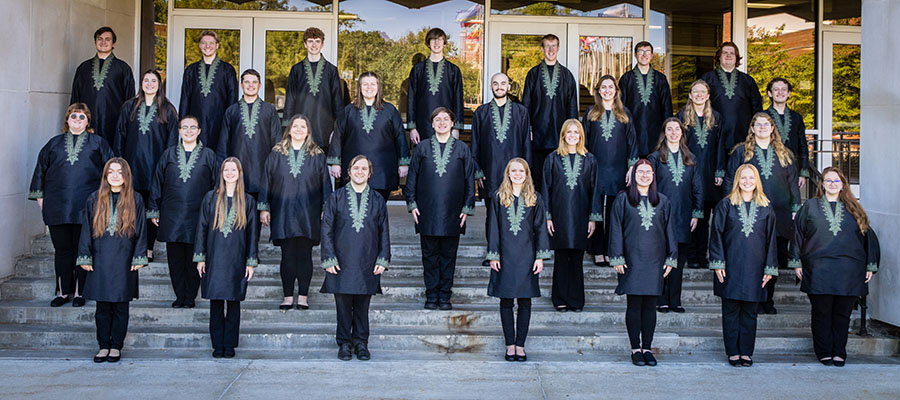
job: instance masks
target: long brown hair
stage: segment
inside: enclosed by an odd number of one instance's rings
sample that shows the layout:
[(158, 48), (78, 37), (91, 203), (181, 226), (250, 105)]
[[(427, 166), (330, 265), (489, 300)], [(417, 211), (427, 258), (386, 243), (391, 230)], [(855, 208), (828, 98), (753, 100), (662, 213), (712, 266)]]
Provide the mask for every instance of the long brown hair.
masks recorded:
[(714, 62), (714, 68), (718, 68), (720, 65), (721, 61), (720, 61), (722, 53), (724, 47), (731, 47), (734, 49), (736, 58), (735, 69), (741, 66), (742, 57), (740, 54), (740, 50), (735, 43), (730, 41), (726, 41), (721, 44), (718, 48), (715, 55)]
[(587, 154), (587, 150), (585, 146), (585, 135), (583, 126), (579, 120), (574, 118), (564, 121), (561, 128), (558, 148), (555, 152), (562, 157), (566, 157), (568, 154), (568, 144), (565, 140), (566, 133), (571, 126), (575, 126), (579, 134), (579, 140), (576, 146), (576, 154), (583, 156)]
[[(684, 106), (683, 111), (684, 124), (688, 127), (695, 128), (698, 122), (698, 116), (694, 108), (693, 101), (690, 97), (690, 91), (689, 96), (688, 103)], [(715, 126), (717, 121), (716, 121), (711, 103), (710, 98), (708, 97), (703, 107), (704, 124), (707, 130), (712, 130)], [(695, 86), (700, 85), (704, 86), (709, 94), (711, 93), (708, 83), (702, 79), (698, 79), (689, 86), (691, 91)]]
[(233, 156), (225, 159), (220, 167), (219, 180), (216, 190), (216, 201), (213, 226), (214, 229), (222, 229), (228, 211), (227, 202), (227, 195), (226, 184), (224, 176), (224, 167), (229, 162), (234, 163), (237, 167), (238, 173), (238, 177), (233, 195), (232, 206), (235, 211), (235, 217), (232, 228), (239, 230), (246, 226), (247, 218), (245, 211), (244, 180), (242, 166), (238, 158)]
[(61, 130), (64, 133), (70, 130), (68, 123), (68, 120), (71, 114), (75, 112), (81, 112), (85, 114), (87, 121), (85, 132), (94, 133), (94, 130), (90, 126), (91, 117), (91, 113), (88, 107), (85, 103), (73, 103), (68, 107), (64, 118), (64, 122), (63, 126)]
[(168, 111), (174, 109), (174, 107), (167, 98), (165, 92), (165, 86), (160, 74), (156, 69), (150, 69), (141, 74), (141, 80), (138, 84), (138, 92), (136, 96), (132, 98), (134, 102), (129, 118), (133, 121), (137, 118), (139, 109), (144, 104), (146, 95), (143, 90), (142, 83), (144, 77), (149, 74), (155, 75), (159, 83), (159, 88), (154, 98), (154, 102), (157, 106), (156, 121), (161, 124), (166, 124), (168, 121)]
[(123, 185), (115, 208), (117, 213), (115, 232), (115, 236), (124, 237), (130, 237), (134, 235), (136, 230), (136, 222), (135, 197), (132, 182), (132, 177), (129, 164), (122, 158), (115, 157), (107, 161), (103, 168), (100, 185), (91, 225), (93, 238), (99, 238), (107, 232), (111, 210), (110, 204), (111, 188), (107, 178), (112, 164), (117, 164), (121, 167), (123, 176)]
[(617, 82), (613, 76), (609, 75), (604, 75), (599, 79), (598, 83), (595, 87), (593, 96), (594, 100), (594, 104), (591, 110), (588, 114), (588, 119), (592, 121), (598, 121), (605, 111), (603, 104), (603, 100), (600, 94), (600, 87), (603, 82), (607, 80), (612, 80), (616, 93), (613, 102), (613, 113), (618, 121), (623, 124), (630, 122), (621, 99), (620, 90)]
[(666, 133), (666, 128), (668, 124), (673, 122), (676, 123), (681, 131), (681, 136), (679, 140), (679, 153), (681, 156), (683, 164), (687, 166), (691, 166), (695, 164), (692, 158), (692, 154), (688, 147), (685, 133), (686, 129), (681, 120), (675, 117), (668, 117), (663, 123), (659, 139), (655, 151), (658, 152), (660, 161), (664, 163), (668, 162), (669, 153), (667, 144)]
[(764, 192), (760, 175), (756, 167), (751, 164), (743, 164), (738, 167), (735, 173), (734, 181), (730, 192), (727, 197), (732, 205), (739, 205), (743, 203), (743, 198), (741, 194), (740, 183), (740, 175), (745, 169), (749, 169), (754, 173), (756, 185), (755, 184), (753, 199), (760, 207), (765, 207), (769, 205), (769, 200)]
[(368, 77), (375, 78), (377, 83), (377, 91), (374, 103), (372, 105), (373, 108), (380, 111), (384, 109), (384, 99), (382, 82), (379, 77), (375, 72), (368, 71), (361, 74), (357, 80), (356, 85), (356, 96), (352, 104), (358, 109), (362, 109), (366, 107), (365, 101), (361, 92), (361, 80)]
[[(770, 124), (772, 128), (772, 132), (769, 145), (774, 147), (777, 156), (782, 167), (786, 167), (792, 164), (794, 156), (792, 152), (783, 143), (779, 132), (772, 117), (767, 112), (757, 112), (751, 119), (747, 137), (743, 143), (745, 153), (743, 162), (748, 162), (753, 158), (756, 144), (756, 135), (753, 129), (753, 125), (757, 119), (762, 118), (766, 119)], [(733, 153), (735, 149), (742, 144), (738, 144), (731, 152)]]
[(853, 216), (857, 223), (862, 234), (865, 234), (869, 228), (869, 221), (866, 213), (861, 205), (852, 192), (850, 183), (840, 169), (833, 167), (827, 167), (822, 172), (819, 178), (819, 182), (817, 190), (816, 197), (826, 201), (825, 196), (824, 185), (825, 175), (830, 172), (835, 172), (838, 176), (842, 183), (842, 188), (839, 194), (839, 199), (844, 205), (848, 212)]
[(509, 176), (511, 165), (513, 163), (519, 163), (525, 168), (525, 180), (519, 196), (524, 202), (525, 207), (530, 207), (535, 205), (537, 199), (530, 169), (528, 164), (523, 158), (515, 157), (508, 162), (505, 168), (502, 182), (497, 192), (500, 203), (507, 208), (513, 204), (513, 184)]
[(292, 141), (290, 134), (293, 124), (298, 120), (302, 120), (306, 123), (307, 129), (307, 135), (301, 148), (311, 156), (319, 154), (323, 152), (316, 144), (312, 138), (312, 126), (308, 118), (305, 115), (297, 114), (289, 119), (289, 121), (283, 132), (283, 136), (280, 142), (273, 147), (273, 151), (274, 151), (287, 156), (292, 148)]

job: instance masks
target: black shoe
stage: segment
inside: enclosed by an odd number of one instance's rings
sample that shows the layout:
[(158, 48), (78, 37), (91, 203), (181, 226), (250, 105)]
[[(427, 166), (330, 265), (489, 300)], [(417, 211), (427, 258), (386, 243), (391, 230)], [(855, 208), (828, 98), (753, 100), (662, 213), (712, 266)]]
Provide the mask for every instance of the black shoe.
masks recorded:
[(371, 355), (367, 347), (367, 343), (358, 343), (355, 348), (355, 352), (358, 360), (362, 361), (366, 361), (371, 359)]
[(766, 310), (766, 314), (774, 315), (777, 314), (777, 309), (774, 307), (772, 307)]
[(439, 306), (438, 303), (434, 302), (426, 302), (423, 309), (434, 310), (438, 309)]
[(646, 362), (643, 356), (642, 352), (633, 352), (631, 355), (631, 360), (634, 365), (639, 366), (645, 366)]
[(308, 304), (302, 304), (298, 303), (296, 306), (297, 309), (300, 310), (307, 310), (310, 308)]
[(184, 308), (193, 308), (196, 306), (195, 301), (194, 299), (189, 299), (184, 301)]
[(224, 357), (227, 358), (234, 358), (236, 354), (234, 349), (226, 349), (223, 354)]
[(284, 311), (290, 310), (294, 307), (293, 306), (292, 304), (280, 304), (279, 306), (279, 310)]
[(50, 303), (51, 307), (59, 307), (69, 302), (72, 299), (69, 297), (65, 297), (59, 296), (55, 298)]
[(752, 359), (747, 359), (741, 358), (740, 360), (741, 366), (746, 367), (750, 367), (754, 364), (753, 363)]
[(676, 307), (671, 307), (671, 311), (677, 313), (685, 313), (685, 309), (681, 306), (674, 306)]
[(108, 350), (106, 356), (94, 356), (93, 358), (93, 362), (98, 363), (106, 362), (108, 358)]
[[(86, 302), (84, 298), (82, 297), (74, 297), (74, 299), (72, 301), (72, 306), (75, 307), (82, 307), (84, 306)], [(112, 362), (114, 361), (109, 361)]]
[(505, 359), (507, 361), (511, 361), (509, 362), (516, 361), (517, 357), (515, 354), (512, 354), (504, 353)]
[(647, 366), (655, 366), (657, 365), (657, 361), (650, 350), (642, 353), (642, 355)]
[[(527, 360), (527, 354), (519, 355), (518, 354), (514, 357), (516, 357), (516, 361), (521, 362), (526, 362)], [(524, 349), (523, 352), (524, 354)]]
[(568, 307), (566, 306), (559, 306), (554, 309), (559, 312), (566, 312), (568, 311)]
[(668, 313), (669, 311), (669, 307), (667, 306), (658, 306), (657, 309), (658, 312), (661, 313)]
[(729, 358), (728, 361), (730, 365), (735, 367), (739, 367), (741, 366), (741, 362), (740, 358), (736, 359), (733, 359), (733, 360)]
[(213, 351), (212, 356), (215, 358), (220, 358), (224, 357), (224, 350), (220, 350), (218, 349)]
[(833, 360), (833, 365), (836, 367), (844, 367), (846, 362), (846, 360)]
[(582, 312), (583, 310), (582, 308), (578, 308), (568, 307), (568, 310), (573, 312), (578, 313)]
[(352, 359), (352, 352), (351, 347), (349, 343), (343, 343), (345, 344), (341, 344), (338, 353), (338, 359), (339, 359), (343, 361), (348, 361)]
[(440, 303), (439, 308), (441, 310), (446, 310), (444, 311), (450, 310), (454, 309), (453, 308), (451, 303), (447, 302), (448, 303)]
[(687, 268), (694, 269), (698, 269), (701, 267), (699, 262), (688, 262), (686, 265)]
[(119, 349), (119, 354), (115, 356), (110, 355), (108, 356), (106, 361), (110, 363), (114, 363), (118, 362), (121, 358), (121, 352)]
[(178, 298), (171, 304), (172, 308), (183, 308), (184, 306), (184, 299)]

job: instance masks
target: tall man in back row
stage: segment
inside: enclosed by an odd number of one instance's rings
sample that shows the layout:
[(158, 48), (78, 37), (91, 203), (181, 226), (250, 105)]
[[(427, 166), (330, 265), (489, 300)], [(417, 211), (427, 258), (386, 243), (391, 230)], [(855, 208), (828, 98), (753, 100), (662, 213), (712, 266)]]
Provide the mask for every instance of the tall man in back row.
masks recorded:
[(91, 116), (91, 123), (94, 133), (107, 140), (108, 144), (112, 147), (118, 119), (123, 103), (135, 95), (135, 86), (131, 68), (126, 62), (117, 58), (112, 54), (116, 38), (114, 31), (108, 27), (101, 27), (94, 32), (94, 39), (97, 52), (94, 57), (81, 63), (77, 69), (73, 80), (70, 104), (79, 103), (87, 103)]
[(641, 41), (634, 48), (637, 65), (630, 71), (623, 74), (619, 80), (622, 102), (631, 112), (636, 134), (638, 153), (641, 157), (646, 157), (653, 152), (661, 134), (662, 122), (667, 118), (672, 116), (672, 104), (670, 88), (665, 75), (651, 66), (653, 51), (652, 45), (646, 41)]
[(433, 28), (426, 33), (425, 42), (430, 51), (429, 57), (423, 61), (413, 66), (409, 73), (408, 84), (407, 111), (407, 127), (410, 131), (410, 141), (415, 144), (434, 135), (434, 130), (431, 123), (431, 115), (434, 109), (441, 107), (447, 107), (455, 116), (453, 123), (452, 136), (459, 138), (459, 130), (463, 128), (463, 95), (461, 71), (456, 65), (445, 59), (443, 51), (447, 41), (447, 34), (439, 28)]
[(218, 34), (211, 30), (203, 30), (198, 37), (198, 45), (202, 56), (200, 60), (189, 65), (184, 71), (183, 75), (181, 96), (179, 104), (179, 116), (193, 115), (198, 118), (201, 131), (199, 138), (200, 142), (209, 149), (218, 149), (218, 139), (222, 129), (222, 122), (226, 109), (238, 100), (238, 90), (237, 73), (233, 66), (218, 57), (219, 41)]
[(558, 147), (561, 127), (564, 121), (571, 118), (578, 118), (577, 100), (578, 92), (573, 74), (565, 67), (557, 61), (560, 40), (556, 35), (548, 34), (542, 38), (541, 49), (545, 58), (527, 73), (521, 103), (528, 109), (532, 128), (532, 161), (531, 169), (536, 190), (541, 190), (543, 163), (547, 156)]

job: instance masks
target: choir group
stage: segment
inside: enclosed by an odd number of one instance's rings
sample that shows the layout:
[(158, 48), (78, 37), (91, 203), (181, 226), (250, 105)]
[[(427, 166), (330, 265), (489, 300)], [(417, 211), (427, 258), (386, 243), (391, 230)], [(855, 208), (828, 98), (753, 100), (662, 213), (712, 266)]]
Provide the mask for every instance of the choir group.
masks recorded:
[[(645, 41), (634, 46), (636, 66), (617, 79), (606, 74), (593, 89), (594, 104), (579, 118), (577, 84), (571, 72), (558, 62), (559, 38), (546, 34), (540, 44), (544, 59), (528, 72), (520, 102), (509, 97), (510, 78), (501, 72), (490, 77), (491, 100), (474, 110), (470, 146), (458, 138), (463, 125), (462, 77), (459, 68), (444, 58), (445, 32), (433, 28), (425, 37), (431, 55), (410, 69), (406, 127), (396, 106), (385, 101), (379, 75), (366, 71), (357, 78), (355, 99), (346, 101), (336, 67), (321, 57), (325, 33), (312, 27), (302, 35), (308, 56), (291, 68), (283, 117), (259, 97), (260, 74), (251, 68), (240, 73), (216, 55), (220, 43), (214, 31), (203, 31), (197, 40), (203, 58), (185, 68), (179, 110), (168, 101), (158, 71), (143, 72), (136, 96), (130, 67), (112, 54), (116, 34), (105, 26), (94, 33), (97, 55), (78, 66), (62, 130), (40, 150), (28, 197), (39, 203), (55, 249), (56, 295), (50, 306), (96, 300), (97, 362), (119, 361), (127, 329), (130, 301), (138, 297), (138, 270), (152, 260), (155, 240), (165, 242), (176, 308), (194, 308), (198, 290), (211, 303), (209, 328), (214, 357), (234, 357), (239, 337), (241, 304), (257, 263), (261, 224), (270, 227), (272, 242), (281, 248), (280, 270), (284, 296), (280, 310), (308, 309), (313, 247), (321, 244), (321, 266), (327, 272), (321, 292), (335, 294), (338, 358), (369, 360), (369, 305), (391, 260), (387, 198), (405, 176), (404, 196), (421, 242), (426, 309), (449, 310), (459, 241), (480, 194), (486, 209), (488, 295), (499, 298), (507, 361), (524, 361), (532, 298), (541, 296), (538, 275), (553, 255), (552, 304), (558, 312), (581, 312), (585, 306), (583, 262), (585, 251), (618, 274), (617, 294), (628, 296), (625, 317), (634, 365), (657, 365), (651, 350), (657, 312), (685, 312), (681, 299), (683, 269), (690, 266), (713, 269), (714, 293), (721, 297), (724, 346), (731, 366), (752, 366), (758, 313), (776, 314), (773, 297), (779, 269), (791, 269), (812, 303), (812, 332), (816, 356), (823, 364), (844, 366), (850, 313), (879, 265), (879, 241), (842, 171), (829, 167), (819, 175), (810, 169), (803, 116), (787, 107), (792, 83), (776, 77), (765, 87), (772, 104), (765, 112), (755, 79), (737, 69), (741, 61), (737, 45), (726, 41), (717, 51), (714, 69), (691, 85), (688, 104), (674, 116), (667, 77), (650, 65), (654, 48)], [(799, 192), (813, 172), (818, 193), (803, 203)]]

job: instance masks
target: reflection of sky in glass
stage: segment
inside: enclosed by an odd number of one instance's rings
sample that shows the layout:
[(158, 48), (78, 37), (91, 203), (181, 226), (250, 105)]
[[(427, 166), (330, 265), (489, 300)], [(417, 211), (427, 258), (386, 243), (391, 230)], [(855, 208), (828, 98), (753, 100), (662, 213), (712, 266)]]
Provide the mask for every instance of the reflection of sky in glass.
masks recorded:
[(649, 38), (648, 41), (653, 45), (655, 54), (666, 55), (666, 32), (667, 34), (666, 18), (665, 14), (652, 10), (651, 9), (650, 16)]
[(815, 22), (808, 22), (804, 19), (785, 13), (781, 13), (762, 17), (752, 18), (748, 19), (748, 27), (756, 26), (759, 27), (765, 27), (769, 30), (774, 30), (785, 24), (784, 33), (788, 33), (815, 28)]

